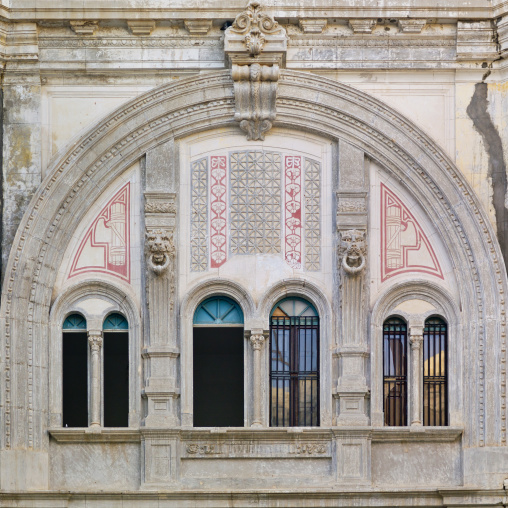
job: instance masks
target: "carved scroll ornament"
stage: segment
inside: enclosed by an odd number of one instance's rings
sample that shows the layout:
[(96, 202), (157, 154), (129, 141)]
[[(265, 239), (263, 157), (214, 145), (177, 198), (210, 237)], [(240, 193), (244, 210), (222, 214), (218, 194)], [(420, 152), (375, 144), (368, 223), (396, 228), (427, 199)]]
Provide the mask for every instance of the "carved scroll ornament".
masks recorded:
[(366, 263), (365, 254), (366, 256), (365, 231), (361, 230), (347, 230), (341, 232), (341, 236), (339, 250), (339, 255), (341, 256), (342, 260), (341, 264), (345, 272), (349, 275), (355, 275), (360, 273), (364, 270)]
[(235, 101), (235, 120), (240, 122), (240, 128), (246, 132), (248, 140), (263, 140), (266, 132), (271, 129), (276, 116), (276, 109), (275, 105), (280, 64), (282, 65), (287, 48), (287, 37), (285, 29), (279, 26), (275, 20), (263, 11), (259, 2), (252, 0), (244, 11), (237, 16), (232, 26), (227, 29), (225, 36), (225, 51), (232, 64), (232, 76), (234, 81)]
[(243, 41), (249, 54), (253, 56), (259, 55), (263, 49), (266, 39), (265, 35), (270, 34), (276, 34), (281, 32), (281, 29), (276, 21), (263, 11), (260, 3), (254, 0), (250, 2), (245, 11), (237, 16), (229, 32), (239, 35), (244, 35)]
[(276, 115), (276, 104), (277, 82), (279, 75), (279, 65), (268, 66), (256, 64), (242, 66), (233, 64), (232, 76), (234, 81), (235, 99), (235, 120), (240, 123), (240, 128), (247, 133), (247, 140), (264, 140), (265, 133), (270, 130)]
[(172, 236), (167, 232), (161, 229), (148, 230), (146, 234), (146, 243), (148, 254), (148, 263), (149, 267), (156, 275), (160, 275), (166, 271), (175, 255), (175, 248)]

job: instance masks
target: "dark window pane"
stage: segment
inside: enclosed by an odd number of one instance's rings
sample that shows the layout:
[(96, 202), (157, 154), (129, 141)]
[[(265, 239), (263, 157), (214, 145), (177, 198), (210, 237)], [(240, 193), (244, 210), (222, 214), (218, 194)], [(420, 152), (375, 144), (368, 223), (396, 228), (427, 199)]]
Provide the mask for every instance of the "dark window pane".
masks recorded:
[(129, 342), (128, 333), (124, 332), (104, 332), (103, 352), (104, 366), (104, 427), (128, 427), (129, 400), (129, 365), (128, 344)]
[(272, 359), (271, 363), (270, 404), (270, 426), (319, 426), (319, 374), (318, 370), (319, 360), (319, 319), (314, 316), (277, 316), (274, 311), (271, 320), (270, 344)]
[(444, 426), (448, 425), (447, 379), (447, 325), (441, 318), (430, 318), (425, 322), (423, 349), (423, 423), (427, 426)]
[(383, 328), (383, 366), (384, 388), (384, 405), (385, 425), (394, 426), (403, 426), (407, 425), (407, 328), (405, 322), (397, 318), (393, 318), (385, 321)]
[(88, 338), (86, 332), (63, 332), (63, 353), (62, 357), (63, 367), (62, 371), (63, 405), (63, 427), (88, 427), (88, 380), (87, 369), (88, 347)]

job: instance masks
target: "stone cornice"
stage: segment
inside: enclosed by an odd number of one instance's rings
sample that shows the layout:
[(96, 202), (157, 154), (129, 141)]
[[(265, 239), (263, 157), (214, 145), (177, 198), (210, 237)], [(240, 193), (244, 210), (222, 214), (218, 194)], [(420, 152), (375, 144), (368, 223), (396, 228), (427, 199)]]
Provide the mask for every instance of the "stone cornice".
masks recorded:
[[(200, 19), (234, 19), (237, 13), (244, 9), (246, 2), (242, 0), (235, 0), (226, 4), (219, 0), (211, 0), (198, 8), (189, 8), (189, 4), (184, 0), (177, 0), (166, 6), (156, 0), (104, 0), (89, 7), (80, 0), (38, 0), (35, 7), (32, 0), (13, 0), (11, 8), (3, 6), (0, 12), (6, 19), (19, 21), (24, 20), (88, 19)], [(452, 19), (486, 19), (501, 15), (506, 12), (507, 7), (506, 2), (498, 2), (497, 6), (486, 0), (477, 0), (473, 3), (462, 0), (450, 0), (445, 3), (434, 0), (417, 0), (400, 2), (397, 7), (379, 6), (379, 2), (372, 0), (364, 0), (361, 6), (339, 5), (332, 0), (322, 0), (317, 4), (306, 6), (294, 0), (285, 0), (272, 9), (271, 1), (267, 6), (275, 17), (282, 18), (292, 17), (323, 18), (351, 17), (362, 18), (402, 17)]]

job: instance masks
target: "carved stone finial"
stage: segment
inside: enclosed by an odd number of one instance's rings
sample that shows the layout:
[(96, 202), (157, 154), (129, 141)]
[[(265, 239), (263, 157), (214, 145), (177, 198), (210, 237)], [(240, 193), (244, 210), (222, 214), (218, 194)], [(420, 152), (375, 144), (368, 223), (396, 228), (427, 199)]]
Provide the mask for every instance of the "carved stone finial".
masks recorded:
[(285, 54), (287, 50), (287, 39), (286, 32), (275, 20), (262, 10), (260, 3), (254, 0), (249, 3), (244, 12), (237, 16), (232, 26), (226, 30), (225, 39), (225, 51), (232, 64), (232, 76), (234, 81), (235, 99), (235, 118), (240, 124), (240, 128), (246, 132), (248, 140), (264, 140), (264, 135), (271, 128), (276, 116), (276, 103), (277, 85), (280, 67), (283, 63)]
[(366, 253), (365, 235), (365, 231), (361, 230), (347, 230), (341, 232), (341, 236), (339, 250), (339, 254), (342, 258), (341, 264), (345, 272), (349, 275), (355, 275), (360, 273), (364, 270), (366, 263), (365, 257)]
[(149, 267), (156, 275), (160, 275), (167, 270), (170, 264), (171, 260), (175, 255), (175, 248), (172, 236), (167, 232), (161, 229), (148, 230), (146, 234), (146, 244), (148, 252), (148, 263)]
[(245, 11), (237, 16), (233, 24), (228, 30), (230, 36), (234, 34), (238, 36), (243, 36), (243, 42), (250, 56), (258, 56), (262, 51), (265, 44), (267, 35), (279, 34), (285, 30), (280, 27), (277, 22), (266, 13), (262, 11), (262, 7), (259, 2), (252, 0), (248, 5)]

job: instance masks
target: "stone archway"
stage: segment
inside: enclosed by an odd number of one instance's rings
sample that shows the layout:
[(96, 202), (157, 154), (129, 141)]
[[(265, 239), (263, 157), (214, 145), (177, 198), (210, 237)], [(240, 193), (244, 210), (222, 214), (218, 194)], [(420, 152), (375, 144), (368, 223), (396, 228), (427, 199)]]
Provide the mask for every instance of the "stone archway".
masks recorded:
[[(129, 166), (154, 147), (170, 139), (176, 140), (200, 131), (235, 125), (234, 116), (233, 82), (229, 71), (221, 71), (163, 86), (147, 93), (121, 107), (68, 146), (51, 166), (23, 218), (11, 250), (2, 292), (1, 322), (2, 352), (2, 416), (1, 449), (23, 449), (43, 463), (47, 454), (47, 434), (48, 381), (37, 367), (44, 359), (48, 344), (51, 295), (67, 236), (88, 210), (89, 202)], [(469, 350), (475, 352), (463, 367), (471, 373), (471, 382), (478, 387), (471, 393), (464, 410), (469, 416), (469, 446), (506, 443), (506, 396), (501, 387), (486, 384), (489, 371), (499, 371), (506, 377), (496, 352), (505, 348), (505, 312), (506, 274), (497, 240), (487, 217), (467, 182), (443, 151), (425, 134), (401, 115), (367, 94), (324, 78), (282, 70), (278, 86), (276, 126), (316, 133), (334, 140), (345, 140), (378, 162), (413, 195), (434, 222), (439, 233), (447, 238), (448, 252), (457, 272), (463, 317), (462, 327)], [(487, 420), (485, 410), (486, 393), (497, 409), (489, 414), (502, 414), (499, 421)], [(488, 327), (487, 317), (497, 325)]]

